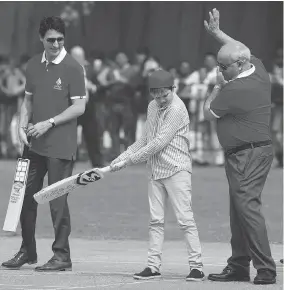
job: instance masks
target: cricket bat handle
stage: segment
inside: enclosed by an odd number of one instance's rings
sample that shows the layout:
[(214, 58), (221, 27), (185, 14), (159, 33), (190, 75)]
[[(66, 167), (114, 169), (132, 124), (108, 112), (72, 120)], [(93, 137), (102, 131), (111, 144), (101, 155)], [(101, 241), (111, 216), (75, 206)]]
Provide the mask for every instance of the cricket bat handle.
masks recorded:
[[(22, 158), (24, 158), (24, 159), (28, 157), (29, 148), (30, 147), (24, 144), (23, 153), (22, 154)], [(27, 139), (29, 143), (31, 139), (31, 138), (32, 137), (28, 137)]]
[(29, 147), (25, 145), (24, 146), (23, 153), (22, 154), (22, 158), (26, 159), (28, 156)]
[[(99, 170), (103, 173), (108, 173), (112, 171), (111, 168), (111, 166), (105, 166), (107, 167), (99, 168)], [(117, 166), (121, 167), (119, 166), (124, 166), (125, 165), (125, 161), (121, 161), (117, 163)]]

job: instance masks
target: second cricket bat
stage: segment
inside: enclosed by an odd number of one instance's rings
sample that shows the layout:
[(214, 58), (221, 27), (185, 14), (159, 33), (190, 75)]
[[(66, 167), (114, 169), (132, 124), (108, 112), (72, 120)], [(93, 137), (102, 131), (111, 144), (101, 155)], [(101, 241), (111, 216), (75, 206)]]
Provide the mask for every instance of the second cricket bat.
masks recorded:
[[(110, 166), (107, 166), (103, 168), (94, 168), (69, 177), (52, 184), (46, 187), (37, 193), (33, 196), (37, 203), (42, 204), (49, 202), (65, 194), (70, 193), (76, 189), (94, 182), (99, 180), (103, 178), (105, 173), (111, 172), (112, 170)], [(125, 164), (125, 161), (120, 161), (117, 166), (121, 166)]]
[(6, 215), (3, 228), (4, 231), (16, 232), (17, 226), (19, 221), (23, 203), (24, 198), (29, 168), (30, 163), (30, 159), (25, 159), (29, 148), (25, 146), (22, 158), (18, 158), (11, 192)]

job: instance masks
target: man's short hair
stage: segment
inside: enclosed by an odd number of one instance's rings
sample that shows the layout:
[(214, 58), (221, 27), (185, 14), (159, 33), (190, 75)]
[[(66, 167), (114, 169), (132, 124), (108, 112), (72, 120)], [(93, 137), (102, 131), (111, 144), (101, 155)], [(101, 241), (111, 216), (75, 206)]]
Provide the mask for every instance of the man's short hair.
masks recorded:
[(44, 38), (45, 35), (48, 30), (54, 30), (58, 32), (63, 34), (65, 37), (65, 26), (64, 22), (60, 17), (56, 16), (52, 16), (50, 17), (45, 17), (41, 20), (39, 29), (39, 33), (42, 38)]

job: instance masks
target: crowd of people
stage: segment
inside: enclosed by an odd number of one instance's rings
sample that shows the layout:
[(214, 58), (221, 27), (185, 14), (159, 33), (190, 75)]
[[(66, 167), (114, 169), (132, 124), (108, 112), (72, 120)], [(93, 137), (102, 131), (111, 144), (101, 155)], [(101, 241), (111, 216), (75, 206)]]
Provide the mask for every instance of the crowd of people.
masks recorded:
[[(244, 44), (226, 34), (219, 26), (219, 12), (215, 7), (209, 14), (209, 21), (204, 20), (205, 29), (221, 46), (217, 56), (207, 53), (201, 68), (192, 72), (189, 63), (183, 61), (178, 68), (161, 69), (162, 65), (146, 51), (138, 51), (132, 63), (124, 52), (117, 52), (113, 57), (107, 58), (93, 54), (87, 61), (83, 48), (78, 46), (72, 48), (69, 55), (64, 47), (65, 23), (59, 16), (43, 17), (39, 27), (39, 37), (44, 49), (44, 53), (33, 56), (24, 69), (19, 69), (11, 60), (3, 70), (1, 84), (5, 102), (3, 111), (8, 125), (19, 111), (19, 139), (26, 145), (23, 156), (30, 160), (26, 187), (20, 218), (22, 233), (22, 242), (19, 250), (12, 259), (3, 262), (2, 267), (12, 270), (19, 269), (25, 264), (36, 264), (38, 260), (35, 233), (38, 204), (33, 197), (43, 186), (43, 180), (47, 174), (49, 186), (72, 175), (75, 158), (77, 154), (77, 144), (86, 148), (93, 166), (101, 166), (106, 160), (111, 161), (109, 169), (113, 172), (135, 164), (147, 162), (149, 207), (150, 211), (148, 259), (146, 269), (134, 274), (133, 279), (146, 280), (160, 277), (162, 247), (164, 238), (165, 210), (167, 198), (171, 201), (179, 226), (184, 232), (190, 271), (186, 281), (201, 281), (205, 279), (199, 235), (195, 221), (191, 202), (192, 150), (194, 160), (200, 164), (207, 164), (206, 150), (211, 150), (211, 163), (220, 165), (224, 162), (229, 189), (231, 242), (232, 254), (221, 273), (208, 274), (208, 280), (223, 282), (239, 281), (250, 282), (250, 261), (258, 272), (252, 283), (259, 285), (275, 284), (277, 274), (275, 261), (272, 256), (262, 208), (261, 195), (274, 157), (271, 139), (281, 146), (279, 134), (282, 120), (278, 110), (284, 95), (279, 96), (283, 87), (283, 66), (281, 52), (275, 60), (270, 78), (261, 60), (251, 54), (251, 50)], [(53, 256), (45, 264), (35, 267), (36, 272), (72, 271), (72, 264), (69, 240), (71, 225), (67, 193), (50, 201), (50, 209), (55, 238), (52, 246)], [(142, 134), (137, 130), (139, 117), (146, 114), (147, 121)], [(109, 152), (105, 155), (102, 149), (106, 147), (105, 136), (106, 130), (110, 137)], [(271, 119), (271, 82), (274, 90), (273, 103), (273, 114)], [(19, 110), (17, 106), (21, 103), (24, 85), (25, 95)], [(9, 135), (4, 127), (5, 139)]]
[[(94, 52), (86, 57), (83, 47), (77, 46), (70, 49), (70, 54), (85, 68), (86, 86), (88, 93), (88, 101), (84, 115), (78, 119), (78, 160), (90, 160), (93, 166), (102, 166), (111, 160), (136, 140), (141, 134), (145, 119), (147, 106), (151, 98), (146, 85), (146, 77), (150, 72), (159, 68), (167, 69), (175, 77), (175, 90), (185, 104), (190, 117), (190, 134), (193, 163), (200, 165), (224, 165), (224, 155), (218, 140), (216, 132), (216, 120), (208, 121), (204, 119), (202, 108), (207, 95), (211, 92), (216, 82), (217, 63), (216, 56), (212, 53), (206, 53), (199, 69), (193, 71), (188, 61), (183, 61), (175, 67), (163, 67), (158, 58), (151, 55), (147, 48), (138, 49), (131, 60), (126, 53), (119, 51), (111, 55), (105, 55), (101, 52)], [(17, 123), (18, 111), (24, 96), (25, 80), (25, 67), (29, 57), (23, 55), (17, 65), (13, 58), (0, 57), (0, 158), (16, 158), (20, 153), (20, 145), (17, 133)], [(272, 94), (272, 100), (273, 106), (272, 110), (271, 131), (273, 139), (276, 159), (279, 166), (283, 167), (283, 132), (283, 49), (279, 48), (273, 61), (273, 68), (271, 72)]]

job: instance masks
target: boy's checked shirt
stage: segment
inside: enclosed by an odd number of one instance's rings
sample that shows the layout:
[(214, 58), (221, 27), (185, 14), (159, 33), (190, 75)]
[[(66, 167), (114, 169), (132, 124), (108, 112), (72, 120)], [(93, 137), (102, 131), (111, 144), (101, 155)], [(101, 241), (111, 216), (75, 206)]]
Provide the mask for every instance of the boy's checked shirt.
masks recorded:
[(134, 164), (147, 161), (147, 166), (150, 171), (151, 178), (155, 180), (169, 177), (177, 172), (185, 170), (186, 171), (192, 172), (192, 168), (190, 151), (189, 132), (189, 117), (185, 106), (181, 99), (175, 94), (172, 101), (167, 107), (163, 108), (158, 107), (155, 100), (151, 101), (148, 107), (147, 119), (142, 136), (122, 154), (120, 155), (119, 160), (122, 160), (128, 156)]

